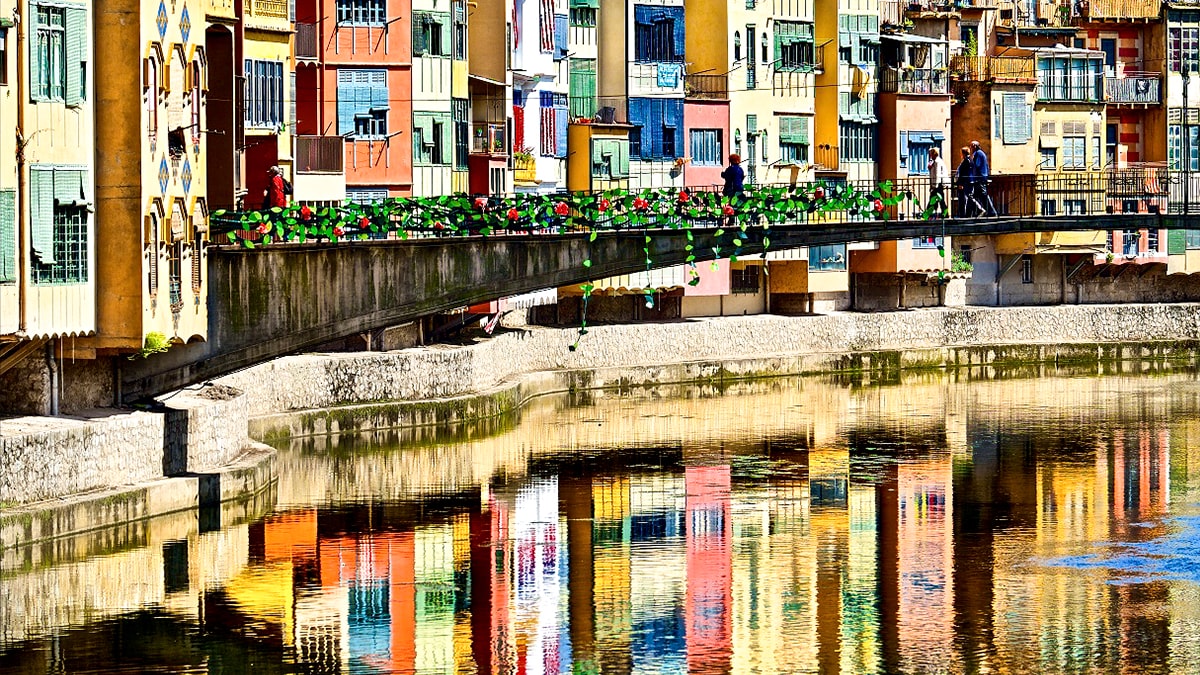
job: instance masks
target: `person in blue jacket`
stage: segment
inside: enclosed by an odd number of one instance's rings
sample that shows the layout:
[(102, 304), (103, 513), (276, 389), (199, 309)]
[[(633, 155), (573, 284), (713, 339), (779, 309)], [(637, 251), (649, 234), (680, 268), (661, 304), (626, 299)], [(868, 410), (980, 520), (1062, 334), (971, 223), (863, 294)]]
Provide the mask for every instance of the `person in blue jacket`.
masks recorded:
[(722, 191), (722, 195), (726, 197), (740, 196), (744, 188), (744, 181), (745, 175), (744, 171), (740, 165), (740, 156), (736, 153), (728, 155), (729, 166), (721, 173), (724, 183)]
[(991, 217), (998, 215), (987, 189), (987, 185), (990, 174), (990, 168), (987, 156), (981, 148), (979, 141), (973, 140), (971, 144), (972, 179), (974, 183), (974, 196), (979, 205), (984, 211), (984, 215)]

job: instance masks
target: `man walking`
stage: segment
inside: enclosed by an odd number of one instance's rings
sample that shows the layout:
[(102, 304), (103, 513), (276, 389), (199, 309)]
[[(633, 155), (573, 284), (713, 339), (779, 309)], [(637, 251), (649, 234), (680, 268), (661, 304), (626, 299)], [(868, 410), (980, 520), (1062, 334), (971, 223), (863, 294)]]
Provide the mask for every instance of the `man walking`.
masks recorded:
[(979, 140), (971, 141), (971, 148), (972, 178), (974, 182), (974, 196), (979, 205), (984, 211), (984, 215), (991, 217), (998, 215), (988, 192), (987, 185), (990, 174), (988, 158), (980, 146)]
[(930, 148), (929, 153), (930, 160), (928, 164), (930, 183), (930, 195), (927, 213), (940, 213), (942, 218), (946, 218), (948, 214), (945, 186), (949, 183), (949, 174), (946, 165), (937, 148)]

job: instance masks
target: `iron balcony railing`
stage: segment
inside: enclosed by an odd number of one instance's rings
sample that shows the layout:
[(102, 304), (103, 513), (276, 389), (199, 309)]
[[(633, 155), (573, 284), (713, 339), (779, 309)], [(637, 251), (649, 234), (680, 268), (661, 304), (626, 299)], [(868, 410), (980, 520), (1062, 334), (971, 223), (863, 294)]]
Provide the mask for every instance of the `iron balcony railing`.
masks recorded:
[(295, 167), (298, 174), (314, 174), (325, 173), (338, 174), (343, 173), (345, 151), (344, 146), (345, 142), (342, 136), (323, 136), (301, 135), (295, 137), (296, 149)]
[(881, 67), (880, 88), (881, 92), (908, 94), (946, 94), (948, 90), (948, 76), (945, 68), (901, 68), (889, 66)]
[(1108, 102), (1120, 104), (1159, 104), (1161, 100), (1161, 79), (1157, 73), (1141, 73), (1131, 74), (1127, 73), (1125, 77), (1105, 77), (1105, 97)]
[(298, 23), (295, 24), (295, 57), (301, 59), (316, 59), (319, 55), (319, 42), (317, 25), (313, 23)]
[(684, 77), (685, 94), (686, 98), (702, 100), (723, 100), (728, 99), (728, 79), (726, 74), (689, 74)]

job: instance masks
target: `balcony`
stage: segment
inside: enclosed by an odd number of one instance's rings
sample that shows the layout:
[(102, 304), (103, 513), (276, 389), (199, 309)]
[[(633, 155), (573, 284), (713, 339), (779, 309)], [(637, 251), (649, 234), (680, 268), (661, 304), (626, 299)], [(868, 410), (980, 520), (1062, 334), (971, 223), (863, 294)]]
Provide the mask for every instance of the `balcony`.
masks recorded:
[(683, 63), (634, 62), (627, 65), (629, 88), (629, 96), (634, 97), (669, 95), (673, 94), (682, 95), (684, 91)]
[(319, 55), (319, 43), (317, 25), (312, 23), (295, 23), (295, 55), (297, 59), (317, 59)]
[(814, 147), (814, 168), (818, 171), (829, 171), (834, 172), (839, 171), (839, 150), (838, 146), (829, 144), (819, 144)]
[(1034, 57), (1000, 57), (955, 55), (951, 60), (950, 73), (952, 77), (961, 81), (990, 81), (1012, 83), (1037, 83)]
[(723, 74), (689, 74), (684, 77), (685, 97), (690, 99), (705, 100), (728, 100), (728, 83), (727, 76)]
[(288, 0), (244, 0), (243, 7), (245, 14), (255, 17), (267, 19), (276, 19), (288, 21), (289, 17)]
[(1111, 104), (1150, 105), (1158, 105), (1161, 101), (1161, 85), (1160, 76), (1155, 73), (1128, 74), (1124, 77), (1105, 77), (1105, 89), (1106, 101)]
[(1130, 19), (1157, 19), (1160, 15), (1162, 3), (1158, 0), (1089, 0), (1087, 9), (1082, 12), (1084, 18), (1091, 21), (1097, 21), (1109, 19), (1116, 21), (1126, 21)]
[(339, 202), (345, 199), (345, 179), (344, 174), (345, 140), (340, 136), (324, 136), (300, 135), (295, 137), (294, 184), (295, 200), (303, 202)]
[(948, 80), (946, 69), (942, 68), (937, 69), (903, 68), (885, 66), (881, 68), (880, 87), (880, 92), (907, 94), (946, 94), (948, 90)]
[(514, 163), (514, 179), (517, 184), (526, 184), (537, 183), (536, 161), (532, 156), (523, 155), (515, 158)]
[(473, 123), (472, 128), (472, 138), (471, 153), (476, 154), (507, 154), (507, 147), (505, 141), (505, 128), (503, 124), (485, 123)]

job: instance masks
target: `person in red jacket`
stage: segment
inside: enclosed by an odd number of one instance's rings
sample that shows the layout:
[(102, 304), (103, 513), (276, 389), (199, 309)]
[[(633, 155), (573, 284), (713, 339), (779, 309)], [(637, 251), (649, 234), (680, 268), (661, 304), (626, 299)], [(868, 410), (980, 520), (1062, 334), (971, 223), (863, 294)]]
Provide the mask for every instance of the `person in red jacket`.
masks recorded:
[(268, 186), (264, 193), (263, 208), (284, 207), (288, 204), (284, 186), (284, 181), (281, 170), (278, 166), (272, 166), (268, 171)]

